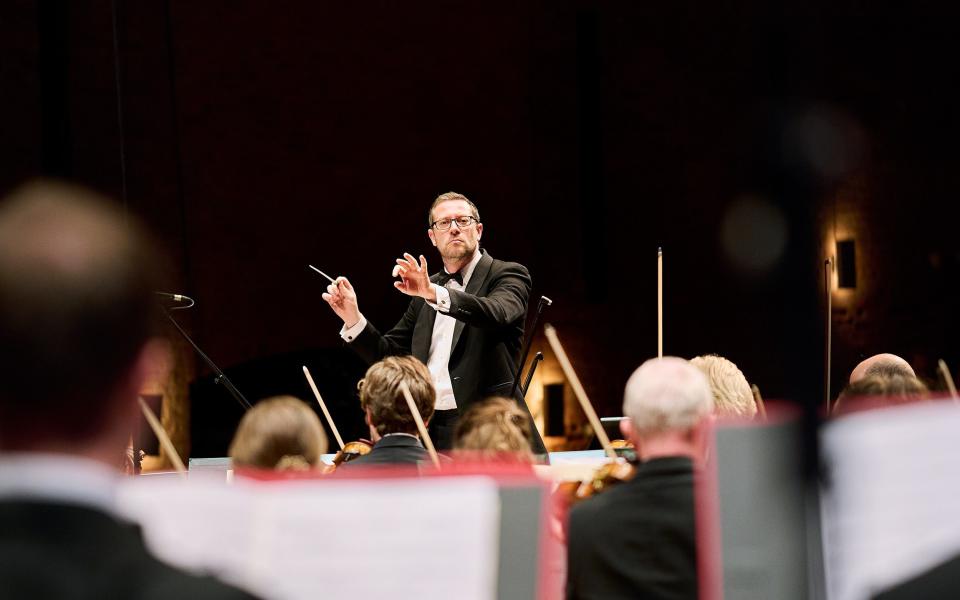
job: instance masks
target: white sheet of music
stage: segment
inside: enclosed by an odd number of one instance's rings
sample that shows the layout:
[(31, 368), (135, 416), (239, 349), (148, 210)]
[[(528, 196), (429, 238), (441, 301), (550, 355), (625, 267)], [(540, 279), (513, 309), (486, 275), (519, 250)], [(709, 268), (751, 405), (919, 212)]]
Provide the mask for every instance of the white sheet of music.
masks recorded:
[(947, 400), (893, 407), (847, 415), (827, 425), (822, 434), (825, 463), (832, 485), (822, 495), (823, 533), (828, 596), (832, 600), (858, 600), (869, 597), (960, 553), (960, 407)]
[(267, 598), (282, 600), (358, 597), (381, 597), (490, 600), (496, 591), (499, 496), (494, 481), (480, 477), (448, 477), (429, 479), (343, 480), (260, 483), (240, 480), (231, 485), (202, 481), (145, 481), (131, 478), (118, 495), (122, 511), (143, 526), (148, 545), (158, 556), (179, 567), (210, 572)]

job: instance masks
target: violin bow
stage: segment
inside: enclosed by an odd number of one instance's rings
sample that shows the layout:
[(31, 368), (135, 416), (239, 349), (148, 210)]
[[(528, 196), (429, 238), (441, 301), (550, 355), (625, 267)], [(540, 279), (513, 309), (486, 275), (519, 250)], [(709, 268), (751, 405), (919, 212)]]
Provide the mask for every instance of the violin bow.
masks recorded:
[(158, 419), (142, 397), (138, 396), (137, 400), (146, 419), (164, 451), (170, 459), (174, 468), (182, 477), (186, 477), (187, 471), (171, 440)]
[(657, 321), (658, 325), (657, 332), (657, 354), (658, 358), (663, 358), (663, 257), (662, 248), (658, 248), (657, 257)]
[(826, 304), (825, 327), (825, 346), (824, 367), (825, 371), (824, 390), (824, 401), (826, 410), (826, 414), (830, 414), (831, 402), (830, 394), (831, 392), (831, 352), (832, 330), (832, 278), (833, 262), (832, 258), (825, 259), (824, 276)]
[(302, 368), (305, 376), (316, 398), (341, 450), (344, 448), (344, 443), (340, 434), (329, 412), (307, 367), (303, 366)]
[(557, 336), (555, 328), (548, 324), (544, 328), (544, 333), (559, 362), (564, 373), (580, 403), (582, 409), (608, 457), (615, 460), (618, 458), (602, 425), (588, 398), (584, 389), (571, 364)]
[(756, 384), (752, 384), (751, 389), (755, 403), (757, 408), (758, 414), (762, 420), (766, 421), (767, 415), (764, 402), (759, 388)]
[(405, 398), (427, 450), (435, 467), (440, 468), (440, 463), (438, 455), (420, 413), (405, 381), (400, 381), (400, 387), (401, 391)]
[(938, 359), (938, 368), (955, 403), (960, 403), (960, 396), (957, 391), (950, 371), (946, 363), (943, 359)]

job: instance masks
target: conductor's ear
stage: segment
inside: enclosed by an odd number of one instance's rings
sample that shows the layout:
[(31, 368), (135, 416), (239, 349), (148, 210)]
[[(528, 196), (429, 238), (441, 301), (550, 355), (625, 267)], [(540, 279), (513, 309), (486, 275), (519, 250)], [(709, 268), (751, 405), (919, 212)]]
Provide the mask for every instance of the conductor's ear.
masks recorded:
[(434, 232), (432, 228), (430, 228), (427, 233), (428, 233), (429, 240), (430, 239), (433, 246), (436, 247), (437, 245)]

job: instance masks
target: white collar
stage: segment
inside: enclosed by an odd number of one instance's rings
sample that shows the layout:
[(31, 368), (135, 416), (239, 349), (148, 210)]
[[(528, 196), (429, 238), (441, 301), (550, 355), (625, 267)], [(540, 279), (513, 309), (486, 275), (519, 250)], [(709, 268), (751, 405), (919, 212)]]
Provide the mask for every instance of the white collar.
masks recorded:
[(418, 441), (419, 441), (419, 437), (416, 435), (403, 432), (392, 433), (384, 434), (381, 439), (388, 437), (397, 436), (405, 436), (410, 437)]
[(117, 487), (120, 479), (119, 472), (98, 461), (64, 454), (38, 453), (0, 453), (0, 498), (9, 499), (16, 498), (82, 505), (111, 513), (115, 512)]
[[(461, 274), (463, 282), (463, 287), (466, 288), (470, 278), (477, 265), (483, 256), (483, 252), (478, 246), (470, 262), (459, 271)], [(444, 268), (444, 272), (449, 274), (445, 266)]]

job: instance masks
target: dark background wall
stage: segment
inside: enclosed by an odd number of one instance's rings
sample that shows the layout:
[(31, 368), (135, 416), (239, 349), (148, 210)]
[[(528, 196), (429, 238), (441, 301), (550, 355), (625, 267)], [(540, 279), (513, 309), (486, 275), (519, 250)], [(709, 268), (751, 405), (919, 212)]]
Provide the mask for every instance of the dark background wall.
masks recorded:
[[(749, 1), (712, 9), (690, 2), (652, 9), (627, 2), (245, 3), (241, 2), (6, 2), (0, 24), (3, 139), (2, 189), (39, 173), (73, 178), (122, 199), (156, 229), (180, 267), (181, 288), (199, 302), (182, 320), (206, 352), (242, 380), (245, 366), (300, 353), (341, 357), (337, 321), (319, 297), (325, 282), (306, 269), (307, 262), (353, 279), (364, 313), (385, 328), (398, 318), (407, 301), (390, 286), (389, 269), (399, 252), (423, 253), (439, 267), (425, 234), (426, 206), (441, 191), (460, 190), (480, 205), (489, 252), (530, 266), (535, 290), (556, 300), (549, 314), (602, 414), (618, 414), (622, 384), (633, 368), (656, 353), (655, 249), (665, 251), (665, 352), (683, 356), (712, 352), (731, 357), (767, 395), (817, 403), (822, 397), (824, 304), (821, 267), (837, 236), (857, 239), (859, 288), (835, 293), (834, 392), (861, 355), (887, 350), (907, 355), (930, 377), (937, 357), (957, 361), (953, 304), (960, 253), (954, 230), (958, 182), (954, 13), (836, 11), (829, 2), (792, 11)], [(270, 371), (270, 381), (244, 381), (259, 394), (303, 388), (298, 372)], [(198, 410), (230, 410), (222, 397)]]

